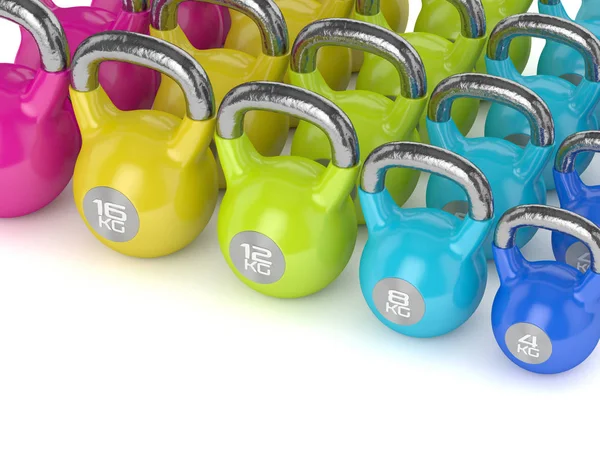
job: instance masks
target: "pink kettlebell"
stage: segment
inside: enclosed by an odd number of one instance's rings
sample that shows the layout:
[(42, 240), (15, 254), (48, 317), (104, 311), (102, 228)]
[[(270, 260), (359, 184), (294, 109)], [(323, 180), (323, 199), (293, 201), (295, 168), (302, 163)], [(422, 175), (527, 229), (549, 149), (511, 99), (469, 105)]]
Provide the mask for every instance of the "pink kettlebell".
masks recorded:
[[(231, 25), (231, 20), (228, 8), (212, 4), (181, 0), (181, 1), (186, 2), (178, 7), (178, 23), (193, 46), (199, 50), (224, 47), (223, 46)], [(115, 13), (121, 10), (122, 6), (122, 0), (92, 0), (92, 6), (106, 9)]]
[[(58, 19), (65, 32), (72, 57), (78, 46), (89, 36), (105, 31), (116, 30), (131, 31), (149, 35), (149, 13), (147, 0), (119, 0), (121, 4), (121, 10), (114, 12), (92, 6), (86, 6), (63, 8), (56, 6), (52, 0), (37, 0), (50, 9)], [(151, 109), (160, 81), (160, 77), (158, 73), (150, 69), (136, 65), (116, 62), (106, 62), (101, 66), (99, 78), (102, 86), (116, 106), (122, 110)], [(22, 39), (15, 63), (37, 70), (42, 66), (36, 43), (32, 36), (22, 29)]]
[(60, 23), (51, 10), (36, 0), (0, 0), (0, 16), (21, 25), (37, 45), (36, 51), (40, 54), (42, 68), (35, 70), (15, 64), (0, 64), (0, 217), (14, 217), (26, 215), (42, 208), (54, 200), (63, 190), (70, 181), (81, 145), (81, 135), (68, 97), (70, 80), (68, 65), (69, 58), (66, 37)]

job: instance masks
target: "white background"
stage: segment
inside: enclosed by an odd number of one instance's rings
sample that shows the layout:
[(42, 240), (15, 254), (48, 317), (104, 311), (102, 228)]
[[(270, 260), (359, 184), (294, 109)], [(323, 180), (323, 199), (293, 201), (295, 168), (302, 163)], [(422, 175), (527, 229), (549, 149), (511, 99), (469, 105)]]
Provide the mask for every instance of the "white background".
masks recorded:
[[(358, 263), (367, 233), (362, 229), (354, 257), (341, 277), (326, 290), (309, 298), (294, 300), (269, 299), (246, 288), (228, 269), (220, 253), (215, 232), (217, 215), (193, 245), (175, 255), (151, 261), (124, 257), (97, 243), (77, 215), (70, 186), (54, 204), (28, 217), (0, 221), (0, 271), (3, 280), (0, 301), (0, 449), (104, 449), (206, 449), (253, 448), (262, 449), (515, 448), (596, 448), (600, 383), (600, 351), (573, 371), (557, 376), (539, 376), (520, 369), (506, 359), (493, 340), (489, 313), (498, 282), (492, 263), (486, 295), (474, 317), (460, 329), (439, 339), (417, 340), (393, 333), (374, 318), (362, 297), (358, 280)], [(12, 61), (19, 42), (17, 27), (3, 20), (0, 31), (2, 61)], [(551, 258), (549, 234), (541, 232), (524, 250), (526, 255)], [(423, 181), (409, 205), (423, 205)], [(600, 171), (597, 161), (584, 178), (592, 183)], [(411, 0), (410, 30), (419, 10), (419, 2)], [(533, 71), (542, 45), (538, 41), (527, 74)], [(61, 0), (60, 5), (86, 4), (86, 0)], [(581, 1), (565, 1), (573, 15)], [(481, 134), (481, 120), (472, 135)]]

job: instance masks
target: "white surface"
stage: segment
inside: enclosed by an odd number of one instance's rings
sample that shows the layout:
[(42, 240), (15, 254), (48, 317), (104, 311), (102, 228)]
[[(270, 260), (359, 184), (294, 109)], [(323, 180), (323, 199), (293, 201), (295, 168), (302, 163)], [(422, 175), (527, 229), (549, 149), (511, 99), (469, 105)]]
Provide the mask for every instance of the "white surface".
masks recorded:
[[(376, 321), (360, 294), (357, 266), (366, 235), (363, 229), (353, 259), (342, 276), (325, 291), (306, 299), (287, 301), (268, 298), (247, 289), (228, 269), (217, 247), (216, 218), (193, 245), (173, 256), (152, 261), (123, 257), (97, 242), (78, 217), (69, 187), (53, 205), (26, 218), (0, 221), (0, 270), (3, 275), (3, 294), (0, 300), (0, 449), (78, 449), (259, 449), (518, 448), (597, 448), (597, 404), (600, 397), (600, 351), (578, 368), (560, 376), (540, 376), (521, 370), (506, 359), (493, 340), (489, 309), (499, 281), (491, 263), (488, 290), (481, 306), (469, 322), (452, 334), (432, 340), (418, 340), (400, 336)], [(1, 60), (11, 61), (18, 45), (17, 27), (1, 21)], [(548, 233), (540, 233), (525, 250), (525, 254), (551, 257)], [(600, 172), (598, 161), (585, 177), (591, 182)], [(411, 204), (422, 205), (423, 182)], [(412, 0), (411, 26), (417, 15), (419, 2)], [(572, 12), (581, 2), (568, 0)], [(62, 5), (86, 2), (61, 0)]]

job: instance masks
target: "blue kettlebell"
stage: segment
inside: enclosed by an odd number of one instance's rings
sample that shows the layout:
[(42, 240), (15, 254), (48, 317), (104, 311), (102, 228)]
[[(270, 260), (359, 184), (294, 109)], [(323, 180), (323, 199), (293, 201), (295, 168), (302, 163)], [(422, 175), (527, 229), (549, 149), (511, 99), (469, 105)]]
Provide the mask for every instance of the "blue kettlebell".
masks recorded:
[[(547, 374), (564, 372), (580, 364), (592, 353), (600, 338), (600, 229), (590, 221), (574, 213), (557, 208), (539, 205), (527, 205), (510, 209), (500, 220), (495, 233), (494, 254), (500, 280), (500, 286), (492, 306), (492, 327), (497, 343), (508, 358), (520, 367), (532, 372)], [(567, 264), (559, 262), (532, 262), (525, 260), (515, 242), (515, 233), (518, 228), (531, 226), (569, 234), (587, 246), (592, 255), (590, 270), (583, 274)]]
[[(388, 327), (400, 333), (415, 337), (432, 337), (445, 334), (457, 328), (467, 321), (477, 308), (485, 290), (487, 279), (487, 266), (482, 245), (492, 227), (494, 210), (491, 188), (483, 173), (468, 160), (447, 150), (425, 144), (405, 142), (394, 142), (380, 146), (369, 155), (364, 164), (360, 180), (359, 195), (368, 231), (368, 239), (360, 261), (360, 282), (363, 295), (375, 316)], [(465, 190), (470, 201), (469, 214), (463, 221), (444, 211), (424, 208), (404, 209), (399, 208), (385, 187), (386, 171), (398, 167), (406, 167), (445, 176), (457, 183)]]
[(587, 20), (600, 19), (600, 0), (583, 0), (577, 16), (577, 20)]
[[(553, 154), (554, 146), (554, 125), (549, 108), (539, 96), (529, 89), (512, 81), (494, 76), (471, 73), (450, 77), (440, 83), (433, 92), (429, 103), (427, 125), (431, 143), (450, 150), (466, 158), (483, 172), (491, 185), (494, 197), (495, 221), (507, 210), (517, 205), (529, 203), (546, 203), (546, 188), (542, 174)], [(491, 101), (495, 104), (500, 104), (519, 112), (527, 118), (529, 134), (525, 151), (515, 143), (493, 137), (466, 138), (461, 134), (451, 117), (452, 104), (457, 100), (465, 97)], [(462, 218), (468, 213), (468, 202), (464, 191), (455, 183), (443, 177), (431, 176), (427, 188), (427, 207), (441, 209)], [(523, 246), (533, 237), (535, 230), (529, 229), (519, 233), (518, 244)], [(484, 243), (485, 258), (492, 259), (492, 235)]]
[[(546, 102), (552, 112), (556, 129), (556, 141), (561, 142), (568, 136), (576, 132), (599, 128), (594, 112), (600, 100), (600, 41), (589, 31), (570, 21), (546, 15), (528, 13), (509, 17), (500, 22), (492, 32), (489, 40), (486, 61), (488, 73), (515, 81), (533, 90)], [(529, 36), (554, 40), (575, 48), (581, 53), (586, 62), (586, 75), (578, 86), (558, 77), (549, 75), (523, 76), (517, 71), (508, 56), (508, 51), (511, 41), (518, 36)], [(486, 120), (485, 135), (502, 138), (523, 146), (529, 139), (528, 131), (529, 125), (524, 115), (505, 106), (496, 104), (491, 107)], [(555, 189), (551, 164), (548, 164), (543, 174), (547, 189)], [(577, 163), (578, 172), (584, 172), (591, 160), (590, 155), (584, 155)]]
[[(545, 75), (552, 75), (563, 78), (576, 86), (580, 84), (585, 74), (585, 62), (581, 55), (573, 48), (553, 41), (548, 41), (541, 55), (538, 65), (538, 74)], [(598, 9), (596, 19), (591, 18), (591, 7), (583, 4), (578, 17), (575, 22), (593, 33), (596, 37), (600, 38), (600, 2), (596, 2)], [(547, 14), (567, 20), (571, 20), (560, 0), (539, 0), (539, 9), (540, 13)], [(598, 105), (595, 113), (600, 124), (600, 105)], [(580, 17), (586, 17), (586, 16), (590, 17), (586, 19)]]
[[(591, 186), (585, 185), (576, 171), (574, 162), (577, 155), (586, 152), (596, 153), (600, 151), (600, 131), (589, 131), (575, 134), (567, 138), (560, 147), (555, 161), (554, 174), (557, 193), (561, 207), (585, 217), (597, 225), (600, 225), (600, 186)], [(573, 237), (559, 232), (554, 232), (552, 238), (553, 251), (557, 261), (568, 264), (584, 273), (588, 270), (591, 262), (591, 256), (587, 247)]]

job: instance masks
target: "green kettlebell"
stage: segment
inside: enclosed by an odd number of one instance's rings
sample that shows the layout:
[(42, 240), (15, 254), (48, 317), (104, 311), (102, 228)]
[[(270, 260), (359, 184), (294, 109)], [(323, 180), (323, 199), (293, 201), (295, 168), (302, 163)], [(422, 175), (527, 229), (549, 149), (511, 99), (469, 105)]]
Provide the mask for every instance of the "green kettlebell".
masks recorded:
[[(461, 24), (458, 12), (445, 0), (423, 0), (421, 10), (415, 25), (415, 31), (436, 34), (452, 41), (457, 39), (461, 31)], [(527, 12), (534, 0), (481, 0), (485, 10), (487, 29), (491, 31), (500, 21), (506, 17)], [(522, 37), (515, 40), (510, 49), (510, 56), (518, 71), (522, 73), (527, 64), (531, 49), (531, 39), (527, 37)], [(476, 64), (476, 71), (480, 73), (487, 73), (484, 55), (483, 53)]]
[[(292, 50), (289, 74), (292, 84), (315, 92), (332, 101), (350, 117), (357, 133), (361, 150), (361, 163), (378, 146), (393, 141), (420, 141), (416, 128), (427, 103), (427, 86), (423, 62), (414, 48), (402, 38), (393, 32), (379, 26), (351, 19), (326, 19), (311, 23), (299, 33)], [(375, 92), (363, 91), (335, 91), (329, 87), (317, 67), (317, 52), (323, 46), (341, 46), (378, 55), (392, 64), (400, 79), (401, 94), (394, 100)], [(295, 131), (290, 154), (307, 158), (328, 166), (331, 159), (331, 148), (328, 136), (317, 126), (303, 120)], [(420, 172), (404, 168), (390, 170), (386, 180), (386, 187), (398, 205), (402, 206), (414, 191)], [(359, 224), (365, 223), (359, 200), (355, 195), (354, 201)]]
[[(223, 198), (218, 218), (218, 237), (221, 250), (228, 264), (237, 277), (254, 290), (273, 297), (290, 298), (306, 296), (323, 289), (342, 272), (352, 255), (357, 235), (357, 220), (350, 194), (355, 185), (360, 168), (358, 139), (349, 118), (333, 103), (307, 90), (281, 83), (253, 82), (241, 85), (231, 90), (222, 101), (218, 114), (215, 140), (228, 188)], [(263, 157), (255, 149), (243, 129), (244, 116), (251, 110), (262, 110), (289, 114), (318, 125), (327, 133), (332, 147), (332, 164), (326, 167), (306, 158), (295, 156)]]
[[(423, 61), (426, 71), (429, 86), (434, 87), (445, 78), (456, 74), (473, 71), (476, 63), (482, 52), (486, 42), (486, 24), (484, 8), (480, 0), (446, 0), (457, 9), (461, 18), (462, 32), (454, 42), (432, 33), (422, 33), (418, 32), (399, 34), (417, 50)], [(395, 99), (400, 93), (400, 82), (397, 72), (391, 63), (374, 54), (365, 54), (365, 61), (358, 75), (356, 85), (357, 89), (374, 91)], [(468, 134), (477, 117), (479, 101), (474, 99), (460, 99), (453, 108), (452, 116), (462, 134)], [(356, 19), (390, 29), (379, 8), (380, 0), (357, 0), (355, 15)], [(429, 143), (426, 124), (426, 112), (423, 111), (419, 125), (419, 132), (423, 142)]]

